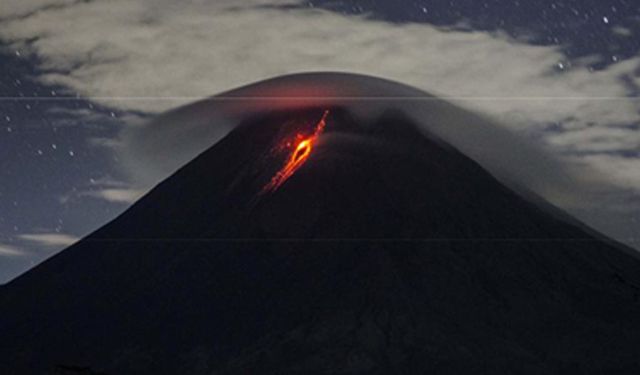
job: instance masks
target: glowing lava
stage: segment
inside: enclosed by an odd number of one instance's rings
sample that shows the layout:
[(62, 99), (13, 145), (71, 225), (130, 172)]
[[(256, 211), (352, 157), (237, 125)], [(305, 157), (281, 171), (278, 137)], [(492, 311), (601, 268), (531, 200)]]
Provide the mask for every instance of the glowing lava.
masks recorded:
[(326, 119), (330, 111), (325, 110), (319, 122), (315, 125), (313, 133), (308, 136), (298, 134), (294, 143), (295, 147), (293, 151), (288, 158), (284, 166), (274, 175), (270, 181), (262, 190), (262, 192), (272, 192), (276, 190), (302, 166), (308, 158), (319, 136), (323, 131), (326, 125)]

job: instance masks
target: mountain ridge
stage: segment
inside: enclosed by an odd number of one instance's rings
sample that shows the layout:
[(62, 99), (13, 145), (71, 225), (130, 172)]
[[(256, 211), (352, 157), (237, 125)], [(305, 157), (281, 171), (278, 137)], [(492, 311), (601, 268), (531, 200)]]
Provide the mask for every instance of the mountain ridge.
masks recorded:
[(438, 139), (425, 136), (408, 117), (393, 109), (365, 125), (345, 108), (330, 106), (326, 129), (303, 165), (276, 191), (260, 196), (260, 190), (286, 162), (290, 148), (277, 148), (282, 140), (315, 124), (326, 107), (267, 112), (251, 118), (162, 183), (112, 222), (9, 284), (0, 293), (1, 366), (16, 373), (46, 373), (59, 365), (87, 366), (99, 372), (126, 374), (240, 374), (250, 372), (281, 374), (367, 374), (432, 372), (479, 374), (501, 372), (531, 374), (625, 372), (640, 371), (640, 265), (637, 259), (510, 190), (468, 157)]

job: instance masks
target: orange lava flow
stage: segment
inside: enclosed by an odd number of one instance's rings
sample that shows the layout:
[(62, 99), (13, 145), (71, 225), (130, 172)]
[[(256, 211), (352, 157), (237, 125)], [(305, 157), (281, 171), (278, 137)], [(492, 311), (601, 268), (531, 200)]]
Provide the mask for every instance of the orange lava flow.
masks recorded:
[(325, 110), (322, 117), (314, 127), (314, 131), (310, 136), (305, 136), (298, 134), (296, 138), (295, 148), (287, 160), (284, 166), (275, 174), (267, 185), (263, 188), (262, 192), (272, 192), (276, 190), (304, 164), (308, 158), (320, 134), (323, 132), (326, 125), (326, 119), (330, 111)]

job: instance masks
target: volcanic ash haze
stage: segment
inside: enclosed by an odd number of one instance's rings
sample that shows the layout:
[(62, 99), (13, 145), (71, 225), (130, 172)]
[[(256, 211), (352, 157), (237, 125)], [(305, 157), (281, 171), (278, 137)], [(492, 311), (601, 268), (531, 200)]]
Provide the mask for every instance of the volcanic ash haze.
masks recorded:
[[(591, 231), (541, 199), (526, 200), (439, 134), (426, 132), (403, 107), (351, 103), (348, 97), (327, 96), (317, 76), (287, 77), (256, 88), (296, 88), (295, 95), (259, 96), (251, 100), (200, 103), (167, 115), (176, 120), (193, 110), (239, 121), (225, 137), (162, 182), (116, 220), (0, 289), (0, 367), (16, 374), (65, 373), (72, 366), (110, 374), (418, 374), (577, 374), (640, 373), (640, 263), (634, 251)], [(372, 80), (341, 76), (341, 85), (375, 93)], [(448, 117), (435, 113), (420, 120), (428, 123)], [(455, 112), (455, 107), (443, 104), (441, 108)]]

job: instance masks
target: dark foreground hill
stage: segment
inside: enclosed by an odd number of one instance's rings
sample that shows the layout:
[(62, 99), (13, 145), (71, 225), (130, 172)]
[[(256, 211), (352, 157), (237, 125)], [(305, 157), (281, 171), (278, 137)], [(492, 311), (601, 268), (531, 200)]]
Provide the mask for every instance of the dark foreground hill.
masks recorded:
[[(424, 136), (404, 114), (389, 109), (370, 123), (360, 123), (343, 107), (275, 111), (251, 118), (210, 149), (168, 178), (113, 222), (0, 289), (0, 374), (86, 373), (137, 374), (640, 374), (640, 261), (628, 251), (508, 189), (469, 158), (434, 137)], [(307, 156), (277, 189), (265, 189), (289, 160), (301, 139), (312, 136), (326, 110), (326, 121)]]

